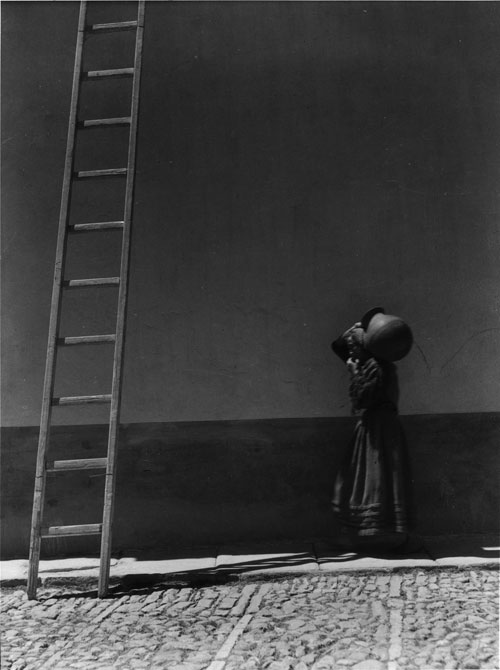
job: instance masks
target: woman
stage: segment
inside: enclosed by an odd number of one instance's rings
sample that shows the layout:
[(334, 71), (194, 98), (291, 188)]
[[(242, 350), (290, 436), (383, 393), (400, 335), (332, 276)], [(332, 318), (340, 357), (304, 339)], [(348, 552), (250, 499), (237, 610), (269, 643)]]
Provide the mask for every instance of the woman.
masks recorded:
[[(397, 406), (399, 393), (396, 366), (389, 358), (401, 358), (401, 346), (391, 348), (386, 336), (399, 327), (381, 308), (374, 308), (332, 344), (332, 349), (347, 365), (350, 375), (349, 391), (353, 412), (359, 419), (335, 483), (332, 505), (341, 527), (341, 542), (359, 549), (368, 546), (383, 549), (403, 548), (409, 537), (410, 519), (410, 480), (405, 436), (399, 420)], [(382, 321), (383, 328), (374, 333), (369, 324), (377, 314), (379, 327)], [(404, 324), (410, 339), (405, 346), (407, 352), (411, 346), (411, 330)], [(374, 355), (373, 349), (383, 352), (385, 359)], [(401, 339), (401, 331), (395, 335)], [(384, 340), (381, 347), (381, 332)]]

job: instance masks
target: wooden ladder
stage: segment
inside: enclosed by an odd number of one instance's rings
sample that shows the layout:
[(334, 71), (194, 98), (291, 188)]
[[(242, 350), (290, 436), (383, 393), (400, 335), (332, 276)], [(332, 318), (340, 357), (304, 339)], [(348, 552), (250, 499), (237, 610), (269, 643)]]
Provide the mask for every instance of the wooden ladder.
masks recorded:
[[(131, 226), (132, 218), (140, 80), (144, 22), (145, 0), (139, 0), (137, 4), (137, 20), (87, 25), (87, 1), (81, 0), (80, 9), (64, 172), (56, 253), (38, 448), (30, 541), (28, 582), (27, 589), (29, 599), (36, 599), (41, 543), (41, 539), (63, 536), (101, 535), (101, 543), (98, 597), (106, 596), (108, 588), (111, 551), (111, 537), (116, 474), (116, 457), (124, 344)], [(53, 406), (89, 404), (87, 403), (106, 403), (110, 405), (107, 458), (47, 461)], [(84, 469), (105, 469), (105, 482), (102, 523), (46, 527), (42, 526), (47, 473), (61, 473)], [(101, 343), (114, 343), (113, 369), (111, 393), (102, 395), (54, 397), (55, 376), (57, 352), (59, 347)], [(63, 337), (58, 336), (64, 293), (71, 288), (116, 286), (118, 290), (116, 332), (112, 334)], [(120, 277), (113, 277), (66, 280), (64, 275), (68, 235), (90, 231), (118, 229), (122, 231)], [(126, 178), (123, 216), (123, 220), (70, 224), (70, 204), (73, 183), (77, 180), (106, 178), (111, 176)], [(89, 127), (129, 126), (127, 166), (114, 169), (74, 171), (76, 136)], [(82, 80), (93, 81), (118, 77), (132, 77), (130, 116), (125, 117), (82, 120), (78, 119), (79, 99)], [(93, 34), (117, 32), (135, 30), (134, 67), (82, 72), (85, 39)]]

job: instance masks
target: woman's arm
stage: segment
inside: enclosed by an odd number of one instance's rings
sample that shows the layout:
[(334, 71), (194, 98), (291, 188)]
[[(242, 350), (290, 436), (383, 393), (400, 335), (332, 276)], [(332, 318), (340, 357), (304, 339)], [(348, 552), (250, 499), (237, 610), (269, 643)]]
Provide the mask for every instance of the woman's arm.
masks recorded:
[(350, 396), (354, 409), (366, 409), (378, 402), (383, 391), (384, 379), (384, 373), (382, 367), (374, 358), (370, 358), (363, 365), (359, 366), (351, 378), (350, 391)]

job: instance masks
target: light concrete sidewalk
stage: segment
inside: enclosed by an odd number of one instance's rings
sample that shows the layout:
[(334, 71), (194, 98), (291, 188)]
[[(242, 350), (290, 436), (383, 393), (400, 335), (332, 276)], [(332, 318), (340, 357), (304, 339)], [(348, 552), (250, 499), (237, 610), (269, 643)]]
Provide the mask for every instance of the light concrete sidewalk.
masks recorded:
[[(347, 552), (332, 542), (323, 540), (299, 542), (252, 543), (186, 550), (163, 560), (145, 560), (128, 557), (111, 560), (110, 583), (133, 586), (169, 582), (220, 581), (237, 578), (242, 579), (254, 576), (335, 571), (339, 572), (354, 571), (391, 570), (404, 568), (475, 567), (499, 568), (500, 564), (500, 542), (497, 536), (467, 536), (430, 537), (422, 538), (422, 547), (417, 551), (403, 555)], [(39, 572), (39, 583), (43, 586), (66, 586), (95, 588), (99, 570), (99, 558), (68, 558), (40, 561)], [(0, 561), (0, 583), (2, 587), (25, 586), (27, 577), (28, 560)]]

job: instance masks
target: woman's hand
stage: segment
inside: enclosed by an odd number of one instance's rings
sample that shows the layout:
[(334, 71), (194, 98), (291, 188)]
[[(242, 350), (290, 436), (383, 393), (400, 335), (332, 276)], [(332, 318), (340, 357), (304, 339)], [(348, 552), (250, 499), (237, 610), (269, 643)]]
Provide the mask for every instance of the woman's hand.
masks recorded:
[(357, 322), (354, 324), (343, 333), (342, 337), (347, 340), (355, 330), (360, 329), (361, 329), (361, 322)]
[(346, 362), (349, 373), (354, 374), (357, 372), (358, 367), (358, 363), (354, 358), (350, 357)]

